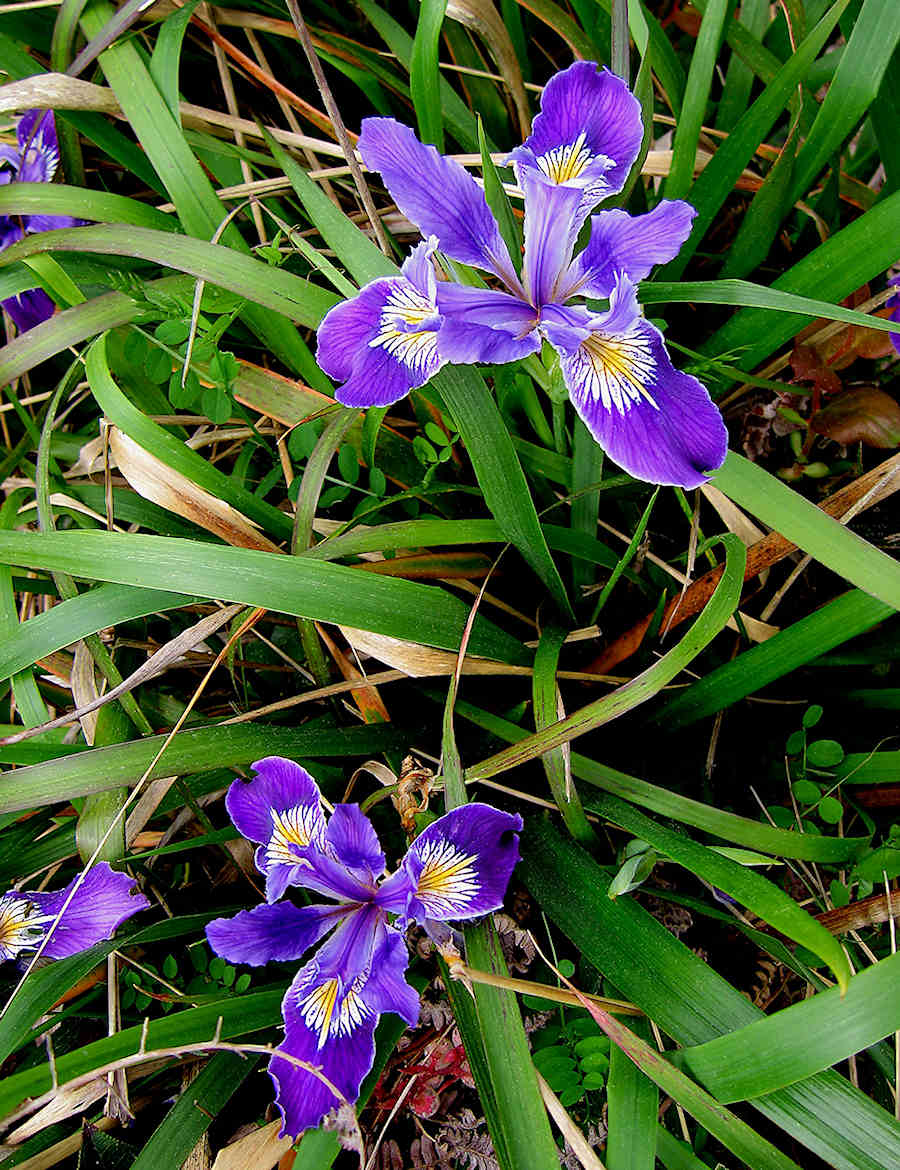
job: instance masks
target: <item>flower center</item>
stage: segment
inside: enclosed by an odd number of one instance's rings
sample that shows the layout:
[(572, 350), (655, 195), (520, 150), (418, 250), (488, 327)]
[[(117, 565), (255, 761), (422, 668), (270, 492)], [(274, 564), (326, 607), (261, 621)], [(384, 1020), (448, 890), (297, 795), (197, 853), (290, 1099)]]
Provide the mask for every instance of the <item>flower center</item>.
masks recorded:
[(623, 417), (633, 405), (644, 399), (655, 409), (660, 409), (645, 385), (655, 373), (655, 364), (647, 342), (634, 330), (615, 337), (595, 332), (583, 342), (580, 348), (588, 367), (584, 383), (585, 392), (596, 401), (598, 397), (606, 410), (616, 409)]

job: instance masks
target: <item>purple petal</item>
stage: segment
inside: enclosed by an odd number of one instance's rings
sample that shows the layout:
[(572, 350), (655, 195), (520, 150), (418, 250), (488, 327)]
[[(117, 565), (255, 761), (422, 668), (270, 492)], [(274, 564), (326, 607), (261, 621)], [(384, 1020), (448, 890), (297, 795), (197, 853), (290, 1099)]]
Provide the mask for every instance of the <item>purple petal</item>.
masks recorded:
[(655, 483), (695, 487), (706, 481), (708, 473), (721, 465), (727, 450), (727, 433), (719, 412), (699, 380), (673, 368), (659, 331), (640, 316), (632, 285), (624, 280), (613, 290), (610, 312), (595, 317), (591, 333), (574, 348), (571, 339), (548, 327), (547, 336), (560, 352), (562, 371), (575, 408), (600, 445), (617, 464), (636, 478)]
[(499, 908), (502, 904), (511, 873), (519, 858), (518, 832), (522, 829), (522, 817), (505, 813), (485, 804), (473, 803), (451, 811), (431, 824), (411, 845), (398, 872), (382, 885), (378, 901), (385, 908), (421, 923), (426, 919), (448, 920), (478, 917)]
[(330, 930), (346, 912), (344, 908), (335, 906), (315, 906), (297, 907), (288, 901), (271, 905), (263, 904), (229, 918), (215, 919), (206, 926), (206, 935), (212, 949), (228, 962), (260, 965), (273, 961), (289, 961), (301, 958), (304, 952)]
[(427, 241), (423, 241), (415, 246), (401, 266), (401, 272), (427, 300), (430, 304), (434, 305), (437, 284), (433, 258), (438, 242), (436, 236), (430, 236)]
[(687, 202), (663, 200), (651, 213), (633, 217), (621, 209), (602, 211), (592, 218), (590, 239), (584, 251), (578, 256), (563, 280), (559, 300), (564, 300), (576, 293), (595, 298), (609, 298), (619, 273), (624, 273), (634, 282), (645, 279), (655, 265), (666, 262), (676, 256), (689, 235), (696, 210)]
[(24, 892), (22, 896), (29, 898), (44, 916), (54, 919), (74, 889), (72, 896), (42, 953), (45, 957), (56, 959), (74, 954), (110, 937), (121, 922), (151, 905), (147, 899), (136, 891), (136, 883), (128, 874), (113, 870), (106, 862), (98, 862), (83, 878), (76, 890), (77, 877), (62, 890), (51, 893)]
[(59, 164), (58, 143), (53, 112), (49, 110), (30, 110), (20, 119), (17, 129), (17, 137), (20, 151), (22, 155), (17, 177), (19, 181), (42, 182), (49, 181), (53, 176)]
[(258, 868), (267, 876), (267, 900), (271, 902), (279, 898), (288, 884), (298, 884), (297, 869), (308, 866), (306, 855), (309, 846), (315, 846), (324, 839), (325, 821), (321, 808), (319, 788), (306, 770), (292, 761), (279, 757), (269, 757), (252, 764), (258, 774), (248, 783), (238, 779), (232, 783), (226, 798), (226, 808), (235, 826), (242, 835), (262, 846), (256, 856)]
[(553, 181), (582, 188), (584, 215), (602, 199), (620, 191), (638, 154), (643, 136), (640, 105), (623, 81), (604, 68), (598, 74), (596, 63), (581, 60), (554, 76), (544, 88), (541, 100), (541, 112), (535, 119), (532, 132), (523, 145), (510, 156), (521, 176), (528, 169), (538, 168)]
[[(346, 383), (336, 391), (336, 398), (345, 405), (360, 407), (391, 404), (430, 379), (444, 363), (438, 355), (436, 342), (439, 317), (433, 300), (404, 275), (379, 279), (365, 286), (357, 296), (332, 308), (321, 323), (318, 333), (317, 361), (327, 374)], [(417, 279), (427, 280), (422, 256), (413, 254), (409, 269)]]
[(392, 1012), (402, 1017), (412, 1028), (418, 1023), (420, 1011), (420, 1001), (418, 993), (405, 980), (404, 976), (409, 960), (409, 954), (404, 937), (397, 929), (382, 924), (379, 929), (371, 973), (365, 989), (366, 1002), (379, 1013)]
[(367, 167), (380, 173), (397, 207), (427, 236), (435, 236), (442, 251), (455, 260), (493, 272), (513, 289), (519, 285), (507, 248), (480, 186), (458, 163), (439, 154), (433, 146), (423, 145), (410, 128), (390, 118), (368, 118), (363, 121), (358, 146)]
[[(357, 1100), (362, 1081), (372, 1066), (375, 1054), (374, 1033), (379, 1014), (368, 1006), (354, 986), (345, 987), (338, 977), (322, 977), (314, 960), (300, 971), (285, 995), (282, 1006), (286, 1036), (279, 1050), (317, 1067), (349, 1102)], [(318, 1126), (324, 1115), (339, 1103), (332, 1091), (312, 1073), (278, 1056), (273, 1056), (268, 1069), (276, 1088), (276, 1103), (284, 1119), (279, 1136), (287, 1134), (295, 1138), (306, 1129)]]
[(2, 305), (13, 321), (19, 333), (24, 333), (53, 316), (56, 308), (55, 304), (43, 289), (37, 288), (25, 291), (3, 300)]
[(32, 214), (24, 218), (27, 232), (31, 234), (47, 231), (82, 226), (84, 221), (70, 216), (43, 214)]
[(524, 247), (524, 281), (533, 305), (540, 306), (557, 300), (557, 287), (561, 276), (569, 265), (582, 218), (578, 218), (583, 200), (581, 189), (551, 182), (541, 171), (527, 170), (522, 174), (521, 181), (525, 198)]
[(455, 364), (472, 364), (478, 362), (502, 363), (517, 360), (539, 351), (541, 342), (536, 330), (536, 311), (527, 302), (508, 293), (439, 281), (437, 288), (437, 301), (442, 320), (438, 336), (438, 349), (444, 359)]
[(337, 804), (329, 820), (326, 832), (326, 840), (337, 860), (366, 882), (373, 883), (385, 872), (385, 858), (376, 833), (370, 821), (356, 804)]

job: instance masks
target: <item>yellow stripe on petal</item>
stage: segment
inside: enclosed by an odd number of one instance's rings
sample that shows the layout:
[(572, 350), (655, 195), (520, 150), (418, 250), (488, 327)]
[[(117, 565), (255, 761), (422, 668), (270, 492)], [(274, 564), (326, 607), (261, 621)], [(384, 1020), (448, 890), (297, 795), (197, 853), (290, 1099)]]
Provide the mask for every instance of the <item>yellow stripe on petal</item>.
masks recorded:
[(573, 143), (553, 148), (536, 159), (537, 165), (555, 184), (562, 184), (577, 179), (595, 157), (585, 145), (585, 135), (583, 131)]
[(432, 915), (450, 915), (455, 911), (466, 909), (480, 891), (480, 884), (475, 866), (476, 855), (464, 853), (447, 840), (434, 840), (425, 844), (421, 856), (423, 864), (417, 885), (416, 896)]
[(381, 313), (378, 332), (368, 344), (374, 348), (383, 348), (392, 356), (414, 370), (424, 372), (435, 359), (437, 346), (437, 331), (433, 328), (418, 330), (408, 328), (433, 320), (436, 312), (435, 306), (408, 281), (392, 290)]
[(272, 834), (266, 848), (266, 860), (268, 864), (286, 864), (291, 865), (304, 864), (303, 859), (299, 858), (292, 846), (304, 848), (309, 845), (313, 835), (314, 827), (318, 820), (318, 810), (315, 805), (302, 805), (281, 811), (270, 809), (273, 827)]
[(328, 1037), (339, 988), (338, 979), (332, 978), (313, 990), (300, 1004), (304, 1019), (311, 1031), (317, 1033), (319, 1049), (323, 1046)]
[(0, 899), (0, 960), (13, 958), (23, 950), (38, 946), (44, 933), (43, 926), (53, 920), (54, 915), (42, 915), (34, 903), (25, 898), (7, 897)]
[(655, 373), (656, 365), (646, 339), (636, 331), (615, 335), (593, 334), (582, 343), (576, 355), (585, 363), (581, 372), (586, 396), (600, 401), (606, 410), (616, 409), (623, 417), (631, 407), (643, 399), (655, 409), (659, 407), (647, 387)]

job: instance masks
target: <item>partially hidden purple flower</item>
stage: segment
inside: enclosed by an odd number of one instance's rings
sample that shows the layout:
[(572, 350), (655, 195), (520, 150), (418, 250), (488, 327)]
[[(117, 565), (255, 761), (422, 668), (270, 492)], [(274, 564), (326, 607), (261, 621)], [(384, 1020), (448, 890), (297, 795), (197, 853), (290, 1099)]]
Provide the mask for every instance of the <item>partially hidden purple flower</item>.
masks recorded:
[[(238, 831), (257, 844), (256, 863), (266, 879), (267, 902), (228, 919), (216, 919), (205, 928), (212, 948), (230, 962), (255, 964), (298, 960), (314, 945), (326, 939), (296, 975), (282, 1002), (286, 1038), (278, 1051), (314, 1066), (348, 1101), (355, 1101), (375, 1055), (374, 1032), (381, 1012), (394, 1012), (414, 1026), (419, 1016), (419, 997), (404, 977), (409, 958), (403, 931), (413, 921), (437, 933), (443, 921), (478, 917), (500, 907), (518, 852), (521, 818), (476, 802), (455, 810), (433, 822), (411, 846), (396, 872), (385, 878), (386, 860), (372, 825), (357, 805), (338, 804), (326, 820), (315, 781), (300, 765), (279, 757), (268, 757), (253, 765), (257, 775), (248, 783), (237, 779), (229, 790), (225, 805)], [(282, 1133), (294, 1136), (315, 1125), (339, 1102), (324, 1080), (277, 1054), (268, 1065), (283, 1120)], [(329, 903), (298, 906), (289, 901), (276, 901), (288, 886), (302, 886), (330, 899)]]
[[(889, 320), (900, 323), (900, 292), (896, 292), (886, 300), (885, 306), (892, 310)], [(896, 332), (890, 332), (890, 339), (895, 351), (900, 355), (900, 333)], [(900, 275), (888, 279), (888, 284), (896, 289), (900, 288)]]
[[(53, 111), (35, 109), (25, 112), (17, 125), (17, 147), (0, 143), (0, 185), (12, 182), (50, 182), (59, 164), (58, 142)], [(34, 214), (30, 215), (0, 215), (0, 251), (20, 241), (25, 235), (80, 225), (81, 221), (68, 216)], [(1, 302), (21, 333), (51, 317), (56, 306), (42, 288), (27, 290)]]
[[(556, 349), (569, 396), (588, 429), (616, 463), (641, 480), (697, 487), (726, 457), (727, 434), (719, 412), (698, 380), (673, 368), (660, 332), (642, 316), (634, 285), (677, 254), (690, 232), (695, 210), (684, 201), (663, 201), (647, 215), (633, 216), (621, 210), (602, 210), (591, 216), (586, 247), (575, 255), (578, 234), (598, 202), (621, 191), (641, 146), (641, 107), (621, 79), (582, 60), (550, 79), (530, 136), (509, 156), (524, 194), (524, 265), (520, 278), (480, 185), (459, 164), (420, 142), (412, 130), (390, 118), (364, 119), (358, 147), (368, 168), (379, 172), (397, 206), (426, 236), (404, 264), (401, 276), (378, 279), (328, 313), (319, 328), (317, 358), (323, 370), (341, 383), (336, 398), (349, 406), (388, 405), (429, 379), (445, 363), (510, 362), (540, 351), (544, 339)], [(436, 249), (452, 260), (481, 269), (493, 280), (490, 288), (435, 279), (431, 256)], [(610, 302), (607, 310), (589, 308), (584, 299)]]
[(121, 923), (150, 904), (136, 889), (136, 883), (127, 874), (113, 870), (106, 862), (99, 862), (86, 873), (76, 889), (77, 877), (62, 890), (47, 892), (12, 890), (0, 897), (0, 962), (26, 956), (39, 948), (49, 933), (49, 938), (41, 953), (43, 958), (58, 959), (72, 955), (110, 937)]

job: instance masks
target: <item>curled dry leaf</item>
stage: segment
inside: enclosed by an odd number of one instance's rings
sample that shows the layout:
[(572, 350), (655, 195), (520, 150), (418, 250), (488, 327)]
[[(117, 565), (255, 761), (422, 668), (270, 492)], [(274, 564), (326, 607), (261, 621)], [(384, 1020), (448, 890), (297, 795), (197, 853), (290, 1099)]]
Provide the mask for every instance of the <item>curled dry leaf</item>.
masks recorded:
[(108, 431), (110, 451), (124, 477), (139, 495), (200, 526), (234, 546), (276, 552), (281, 551), (261, 533), (255, 525), (230, 505), (200, 488), (192, 481), (157, 458), (116, 427), (109, 426)]
[(883, 449), (891, 449), (900, 445), (900, 406), (894, 398), (873, 386), (860, 386), (848, 390), (812, 416), (809, 426), (811, 430), (845, 446), (861, 442), (868, 446)]

